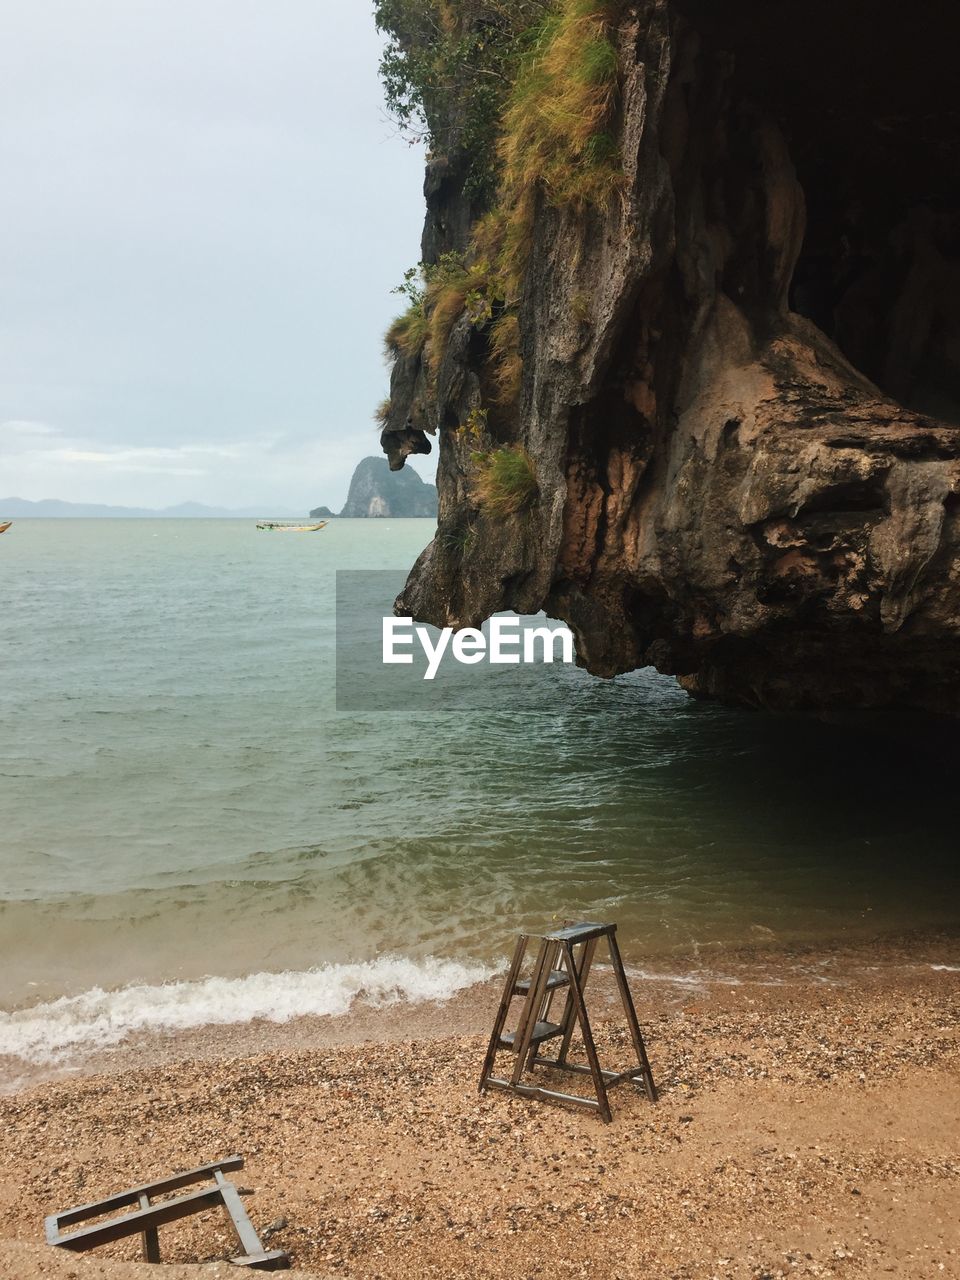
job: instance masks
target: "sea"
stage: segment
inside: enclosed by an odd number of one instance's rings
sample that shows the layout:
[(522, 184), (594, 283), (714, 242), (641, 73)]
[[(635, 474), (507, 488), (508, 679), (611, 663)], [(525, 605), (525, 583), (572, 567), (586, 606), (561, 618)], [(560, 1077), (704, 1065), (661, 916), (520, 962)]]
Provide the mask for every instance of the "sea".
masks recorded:
[[(34, 1065), (117, 1044), (136, 1034), (347, 1012), (354, 1005), (445, 1000), (501, 970), (518, 933), (569, 919), (615, 920), (632, 971), (688, 973), (743, 947), (808, 947), (958, 925), (957, 734), (912, 725), (817, 723), (695, 702), (670, 678), (647, 669), (606, 681), (566, 668), (546, 710), (532, 696), (492, 708), (338, 707), (336, 695), (337, 571), (404, 571), (434, 535), (431, 521), (335, 520), (317, 534), (263, 534), (248, 520), (24, 519), (0, 541), (0, 1054)], [(524, 679), (557, 682), (557, 670), (530, 667)]]

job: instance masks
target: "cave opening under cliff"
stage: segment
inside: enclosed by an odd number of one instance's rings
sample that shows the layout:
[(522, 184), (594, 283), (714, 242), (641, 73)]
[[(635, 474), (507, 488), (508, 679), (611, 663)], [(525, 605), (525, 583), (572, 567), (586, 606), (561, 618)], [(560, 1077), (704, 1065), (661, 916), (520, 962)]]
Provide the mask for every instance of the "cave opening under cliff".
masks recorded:
[(790, 287), (789, 306), (827, 334), (859, 371), (902, 406), (960, 424), (960, 100), (957, 96), (960, 9), (936, 0), (916, 0), (910, 7), (889, 2), (837, 4), (831, 0), (752, 0), (706, 5), (693, 0), (687, 9), (698, 29), (718, 48), (733, 54), (738, 92), (775, 117), (787, 142), (806, 203), (806, 233)]

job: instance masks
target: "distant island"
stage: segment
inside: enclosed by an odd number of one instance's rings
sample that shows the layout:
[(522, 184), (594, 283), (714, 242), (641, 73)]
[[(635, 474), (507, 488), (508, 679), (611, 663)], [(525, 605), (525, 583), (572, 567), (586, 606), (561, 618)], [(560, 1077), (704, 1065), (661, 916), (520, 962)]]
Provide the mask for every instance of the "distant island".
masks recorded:
[[(438, 510), (437, 486), (425, 482), (412, 468), (392, 473), (385, 458), (372, 456), (363, 459), (357, 466), (351, 479), (347, 501), (338, 516), (349, 518), (436, 518)], [(187, 502), (159, 509), (70, 502), (56, 499), (29, 500), (12, 496), (0, 499), (0, 520), (28, 518), (207, 518), (280, 519), (301, 518), (302, 512), (281, 512), (264, 507), (232, 509)], [(329, 519), (338, 514), (326, 506), (318, 506), (309, 512), (312, 519)]]
[[(0, 498), (0, 519), (36, 517), (51, 518), (78, 518), (82, 517), (123, 518), (256, 518), (268, 517), (285, 518), (281, 514), (262, 508), (228, 509), (188, 502), (161, 509), (154, 509), (68, 502), (52, 499), (33, 501), (16, 497)], [(297, 516), (301, 513), (285, 513), (285, 516)]]
[[(352, 478), (346, 503), (339, 514), (345, 518), (436, 518), (438, 509), (437, 486), (426, 482), (413, 470), (391, 471), (385, 458), (372, 456), (363, 459), (358, 465)], [(310, 511), (311, 518), (328, 518), (334, 514), (324, 505)]]

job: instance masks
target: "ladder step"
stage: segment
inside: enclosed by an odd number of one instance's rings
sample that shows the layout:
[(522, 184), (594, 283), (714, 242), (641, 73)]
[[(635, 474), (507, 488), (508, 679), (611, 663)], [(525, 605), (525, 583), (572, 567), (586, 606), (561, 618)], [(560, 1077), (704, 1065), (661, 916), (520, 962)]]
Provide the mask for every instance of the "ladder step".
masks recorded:
[[(569, 986), (569, 977), (564, 971), (552, 970), (546, 984), (546, 992)], [(516, 995), (528, 995), (532, 979), (525, 979), (515, 983), (513, 990)]]
[(562, 927), (542, 936), (549, 940), (570, 943), (574, 945), (603, 936), (611, 936), (616, 930), (616, 924), (605, 924), (581, 922)]
[[(536, 1023), (530, 1043), (534, 1045), (539, 1044), (547, 1040), (563, 1034), (563, 1028), (556, 1024), (541, 1021)], [(499, 1042), (501, 1046), (513, 1048), (515, 1043), (516, 1032), (508, 1032), (501, 1034)]]

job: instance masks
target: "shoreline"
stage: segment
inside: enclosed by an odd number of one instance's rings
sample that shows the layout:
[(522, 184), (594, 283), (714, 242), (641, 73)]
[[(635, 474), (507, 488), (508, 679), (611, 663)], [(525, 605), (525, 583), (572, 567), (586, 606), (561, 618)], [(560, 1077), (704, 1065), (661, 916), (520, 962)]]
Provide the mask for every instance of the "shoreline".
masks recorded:
[[(46, 1061), (30, 1061), (0, 1052), (0, 1098), (49, 1081), (65, 1081), (174, 1064), (182, 1060), (215, 1061), (272, 1053), (487, 1034), (502, 990), (503, 970), (442, 999), (378, 999), (370, 1003), (361, 992), (343, 1013), (207, 1022), (185, 1029), (132, 1032), (115, 1044), (77, 1049)], [(678, 1008), (691, 1000), (724, 1005), (748, 988), (759, 998), (766, 991), (801, 990), (822, 985), (867, 986), (943, 972), (960, 974), (960, 929), (956, 931), (918, 932), (825, 944), (764, 941), (738, 947), (705, 946), (695, 956), (659, 953), (625, 958), (627, 971), (640, 1016)], [(600, 1011), (617, 999), (607, 964), (599, 958), (591, 978), (590, 994)]]
[[(631, 981), (661, 1097), (655, 1107), (627, 1085), (611, 1094), (614, 1122), (498, 1094), (479, 1097), (476, 1088), (497, 980), (452, 1006), (360, 1010), (347, 1026), (242, 1028), (244, 1034), (184, 1043), (123, 1048), (101, 1074), (36, 1084), (0, 1101), (0, 1120), (8, 1137), (0, 1153), (0, 1234), (28, 1242), (41, 1239), (43, 1214), (165, 1172), (238, 1151), (248, 1158), (243, 1181), (258, 1193), (246, 1203), (258, 1228), (283, 1221), (270, 1242), (291, 1252), (296, 1272), (386, 1280), (460, 1276), (657, 1277), (960, 1276), (960, 1030), (960, 974), (951, 967), (957, 952), (932, 943), (929, 953), (884, 945), (814, 956), (809, 950), (742, 972), (731, 959), (723, 983), (680, 986), (650, 979)], [(230, 1242), (215, 1214), (163, 1231), (163, 1259), (183, 1263), (224, 1257)], [(604, 1016), (605, 975), (587, 991), (601, 1055), (613, 1067), (630, 1054), (625, 1030)], [(137, 1258), (130, 1242), (96, 1252), (108, 1277), (114, 1261)], [(41, 1275), (21, 1250), (10, 1276)]]

